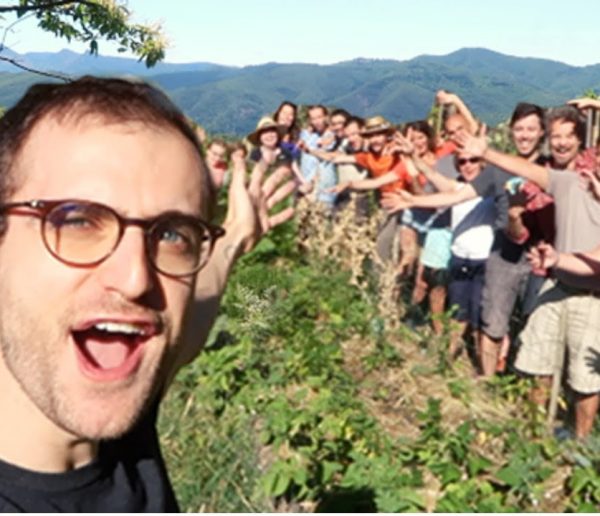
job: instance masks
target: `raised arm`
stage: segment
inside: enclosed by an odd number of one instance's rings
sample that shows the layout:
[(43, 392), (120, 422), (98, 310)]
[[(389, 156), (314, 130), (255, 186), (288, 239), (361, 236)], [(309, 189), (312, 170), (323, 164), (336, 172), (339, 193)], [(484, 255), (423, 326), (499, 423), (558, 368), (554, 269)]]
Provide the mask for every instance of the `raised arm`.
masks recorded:
[(476, 198), (477, 194), (471, 184), (465, 184), (463, 188), (457, 189), (450, 191), (424, 195), (413, 195), (405, 191), (389, 193), (384, 193), (382, 199), (382, 206), (392, 213), (405, 209), (414, 207), (431, 208), (443, 208), (456, 205), (467, 200)]
[(544, 190), (547, 190), (549, 183), (549, 175), (548, 170), (544, 167), (530, 162), (523, 158), (500, 152), (489, 147), (486, 140), (485, 134), (478, 136), (474, 136), (463, 131), (455, 135), (455, 140), (465, 151), (470, 153), (475, 156), (481, 157), (490, 163), (505, 170), (510, 173), (524, 178), (536, 184)]
[(465, 119), (469, 127), (470, 132), (474, 134), (478, 131), (479, 125), (476, 119), (466, 105), (458, 95), (440, 89), (436, 94), (436, 100), (439, 105), (453, 105), (456, 109)]
[(329, 189), (330, 192), (340, 193), (350, 189), (351, 190), (358, 190), (362, 191), (367, 190), (374, 190), (398, 180), (398, 177), (395, 172), (391, 171), (376, 178), (368, 178), (359, 180), (340, 183), (334, 187)]
[(413, 160), (417, 168), (433, 185), (439, 192), (453, 192), (457, 187), (458, 183), (456, 180), (446, 177), (423, 161), (423, 160), (415, 156)]
[(568, 104), (576, 107), (577, 109), (582, 110), (591, 108), (592, 109), (600, 110), (600, 99), (594, 99), (587, 97), (583, 98), (579, 98), (575, 99), (569, 101)]
[[(452, 191), (456, 189), (457, 185), (456, 181), (444, 176), (431, 167), (415, 154), (413, 145), (410, 138), (413, 129), (409, 129), (406, 137), (399, 132), (395, 133), (394, 138), (394, 144), (398, 151), (405, 155), (405, 164), (410, 174), (414, 166), (415, 173), (410, 175), (416, 177), (419, 172), (423, 174), (427, 180), (431, 182), (436, 189), (441, 192)], [(419, 191), (418, 187), (415, 191)]]
[(265, 176), (268, 164), (261, 161), (255, 166), (247, 184), (245, 164), (243, 160), (234, 161), (228, 199), (228, 209), (226, 219), (223, 225), (226, 232), (224, 236), (218, 240), (208, 263), (198, 274), (195, 287), (193, 304), (189, 314), (189, 323), (177, 362), (171, 365), (169, 380), (172, 380), (179, 368), (194, 359), (203, 347), (217, 316), (221, 298), (226, 286), (229, 275), (238, 258), (253, 248), (270, 229), (290, 219), (295, 211), (290, 207), (272, 215), (271, 210), (275, 205), (289, 197), (295, 188), (295, 183), (288, 180), (290, 173), (289, 167), (279, 167), (269, 176)]

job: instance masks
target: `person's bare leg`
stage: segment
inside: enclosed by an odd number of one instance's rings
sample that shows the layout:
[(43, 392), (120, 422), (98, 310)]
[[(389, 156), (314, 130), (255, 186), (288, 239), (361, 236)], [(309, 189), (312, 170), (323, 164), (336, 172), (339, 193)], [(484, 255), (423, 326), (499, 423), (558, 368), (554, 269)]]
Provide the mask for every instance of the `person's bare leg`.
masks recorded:
[(586, 394), (576, 393), (575, 410), (575, 432), (577, 439), (585, 438), (590, 433), (593, 428), (595, 418), (597, 414), (599, 406), (600, 396), (598, 393), (590, 394)]
[(500, 342), (490, 337), (483, 332), (481, 332), (480, 345), (480, 358), (479, 356), (481, 372), (483, 376), (490, 377), (494, 375), (496, 371), (496, 367), (498, 360)]
[(402, 275), (410, 275), (413, 271), (415, 262), (418, 256), (418, 235), (416, 230), (407, 226), (403, 225), (400, 228), (400, 242), (401, 256), (400, 263), (398, 267), (399, 270)]
[(544, 406), (547, 404), (552, 385), (552, 376), (536, 376), (535, 386), (531, 390), (529, 394), (529, 400), (534, 403), (538, 405)]
[(506, 363), (510, 348), (510, 335), (506, 334), (501, 341), (500, 346), (496, 368), (496, 372), (504, 372), (506, 368)]
[(415, 279), (415, 282), (412, 294), (411, 303), (417, 305), (421, 303), (427, 294), (428, 284), (423, 278), (424, 267), (423, 264), (419, 263)]
[(459, 352), (463, 344), (462, 340), (466, 330), (468, 323), (467, 321), (460, 321), (452, 320), (452, 329), (450, 333), (450, 341), (448, 349), (448, 352), (451, 359), (455, 357)]
[(443, 333), (444, 327), (441, 317), (445, 310), (446, 292), (446, 286), (434, 286), (429, 293), (429, 303), (432, 319), (432, 324), (433, 330), (436, 335), (440, 335)]

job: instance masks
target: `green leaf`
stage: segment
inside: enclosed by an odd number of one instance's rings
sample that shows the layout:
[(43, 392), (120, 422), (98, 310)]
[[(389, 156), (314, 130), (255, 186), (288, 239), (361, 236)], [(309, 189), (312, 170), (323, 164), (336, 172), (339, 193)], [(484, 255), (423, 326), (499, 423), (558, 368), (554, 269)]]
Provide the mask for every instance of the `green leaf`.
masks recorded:
[(507, 485), (514, 488), (521, 485), (524, 481), (528, 469), (521, 465), (517, 465), (511, 464), (499, 470), (496, 474), (496, 477), (501, 481)]
[(489, 460), (477, 454), (472, 454), (467, 459), (467, 466), (469, 474), (472, 477), (478, 475), (482, 471), (487, 471), (492, 464)]
[(335, 473), (343, 470), (343, 466), (336, 462), (328, 461), (324, 461), (321, 463), (322, 471), (322, 480), (325, 484), (329, 483), (332, 479)]

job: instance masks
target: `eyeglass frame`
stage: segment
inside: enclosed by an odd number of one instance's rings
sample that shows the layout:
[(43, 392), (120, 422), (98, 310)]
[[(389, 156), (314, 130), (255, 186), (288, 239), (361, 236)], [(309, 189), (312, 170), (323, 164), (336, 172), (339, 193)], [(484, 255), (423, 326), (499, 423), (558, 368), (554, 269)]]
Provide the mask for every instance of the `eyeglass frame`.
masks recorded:
[[(225, 235), (226, 231), (222, 227), (205, 221), (199, 217), (183, 213), (175, 210), (164, 212), (154, 217), (148, 218), (138, 218), (126, 217), (117, 212), (114, 208), (99, 202), (79, 199), (67, 199), (55, 200), (36, 199), (28, 201), (17, 201), (0, 204), (0, 217), (8, 215), (21, 215), (37, 217), (41, 220), (40, 228), (41, 238), (48, 252), (60, 262), (73, 267), (90, 267), (98, 265), (110, 257), (118, 247), (128, 226), (137, 226), (143, 230), (144, 238), (144, 247), (146, 259), (154, 270), (166, 276), (176, 278), (192, 276), (201, 270), (209, 261), (217, 240)], [(98, 206), (112, 214), (117, 221), (119, 230), (113, 246), (110, 251), (100, 258), (89, 262), (76, 262), (65, 259), (55, 252), (48, 243), (44, 229), (48, 215), (58, 206), (69, 203), (90, 206)], [(161, 222), (169, 218), (169, 216), (182, 218), (204, 228), (210, 237), (210, 245), (207, 260), (203, 262), (199, 260), (198, 265), (190, 272), (179, 274), (166, 272), (159, 268), (150, 250), (152, 230)], [(28, 208), (35, 211), (29, 213), (12, 211), (21, 208)]]
[(479, 157), (473, 157), (469, 158), (457, 158), (457, 165), (460, 166), (467, 164), (467, 163), (472, 164), (480, 163), (483, 160)]

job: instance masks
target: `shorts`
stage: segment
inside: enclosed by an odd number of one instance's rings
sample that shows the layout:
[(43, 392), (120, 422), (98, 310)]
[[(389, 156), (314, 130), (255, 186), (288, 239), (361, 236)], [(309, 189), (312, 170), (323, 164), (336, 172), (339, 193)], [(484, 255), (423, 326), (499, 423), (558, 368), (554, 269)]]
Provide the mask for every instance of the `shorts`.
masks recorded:
[(568, 382), (572, 389), (578, 393), (589, 394), (600, 392), (600, 297), (587, 292), (571, 288), (551, 280), (546, 280), (539, 296), (536, 306), (520, 336), (521, 344), (515, 364), (516, 369), (529, 374), (540, 376), (549, 376), (553, 374), (555, 365), (559, 362), (562, 345), (566, 341), (567, 356), (565, 360), (567, 366)]
[(448, 285), (450, 277), (449, 271), (450, 270), (446, 268), (442, 269), (435, 269), (427, 266), (423, 266), (423, 272), (422, 276), (423, 280), (427, 284), (429, 288), (433, 288), (442, 286), (445, 287)]
[(503, 259), (497, 250), (490, 254), (486, 266), (485, 278), (481, 301), (481, 328), (486, 335), (495, 340), (502, 339), (509, 331), (511, 317), (517, 299), (523, 296), (530, 274), (531, 268), (524, 256), (515, 263)]
[(465, 321), (469, 323), (472, 329), (479, 329), (480, 325), (480, 312), (481, 298), (485, 274), (486, 260), (472, 260), (457, 257), (453, 255), (450, 262), (449, 269), (448, 299), (450, 307), (456, 307), (457, 311), (454, 313), (453, 318), (459, 321)]

